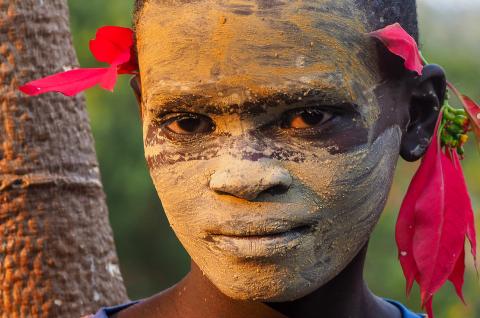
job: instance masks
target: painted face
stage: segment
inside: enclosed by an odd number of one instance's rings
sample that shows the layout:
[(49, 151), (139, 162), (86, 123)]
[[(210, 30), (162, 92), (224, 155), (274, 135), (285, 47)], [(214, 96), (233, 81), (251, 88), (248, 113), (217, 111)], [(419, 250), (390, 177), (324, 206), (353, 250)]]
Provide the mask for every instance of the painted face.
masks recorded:
[(146, 3), (137, 26), (138, 49), (141, 74), (144, 115), (144, 136), (145, 154), (153, 180), (172, 228), (192, 258), (212, 282), (225, 294), (236, 299), (283, 301), (297, 299), (319, 288), (345, 268), (366, 242), (383, 209), (398, 154), (401, 132), (395, 124), (384, 124), (389, 110), (383, 101), (392, 94), (379, 79), (375, 46), (365, 35), (366, 27), (362, 14), (351, 1), (226, 1), (200, 1), (171, 6), (152, 1)]

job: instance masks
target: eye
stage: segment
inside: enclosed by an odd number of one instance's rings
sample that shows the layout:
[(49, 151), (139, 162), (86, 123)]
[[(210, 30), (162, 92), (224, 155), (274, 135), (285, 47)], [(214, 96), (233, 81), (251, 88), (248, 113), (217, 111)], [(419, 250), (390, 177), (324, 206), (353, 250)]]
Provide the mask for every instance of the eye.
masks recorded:
[(215, 129), (215, 125), (213, 121), (209, 117), (197, 114), (188, 114), (186, 113), (169, 119), (165, 122), (164, 127), (175, 134), (184, 135), (207, 134), (213, 132)]
[(298, 109), (285, 113), (282, 122), (281, 127), (287, 129), (305, 129), (314, 128), (320, 126), (330, 120), (334, 116), (333, 114), (320, 109), (310, 108), (306, 108), (302, 109)]

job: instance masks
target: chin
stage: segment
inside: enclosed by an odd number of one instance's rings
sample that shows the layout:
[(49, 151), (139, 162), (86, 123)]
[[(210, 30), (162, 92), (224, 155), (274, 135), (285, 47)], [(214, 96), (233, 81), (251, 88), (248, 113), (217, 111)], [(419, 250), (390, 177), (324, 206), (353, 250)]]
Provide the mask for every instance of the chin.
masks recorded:
[(179, 235), (180, 240), (194, 261), (211, 282), (224, 294), (233, 299), (250, 301), (273, 302), (285, 302), (292, 301), (305, 297), (326, 284), (340, 273), (355, 257), (368, 239), (372, 227), (364, 227), (354, 233), (336, 229), (326, 222), (324, 227), (317, 226), (312, 230), (300, 229), (298, 234), (291, 231), (279, 235), (264, 237), (251, 237), (247, 238), (229, 237), (211, 238), (211, 241), (195, 240)]
[(313, 244), (307, 244), (298, 246), (289, 250), (285, 250), (275, 256), (259, 257), (255, 255), (250, 255), (243, 257), (213, 250), (213, 256), (211, 249), (209, 256), (202, 253), (189, 252), (193, 259), (202, 271), (217, 288), (224, 294), (233, 299), (249, 301), (274, 302), (284, 302), (293, 301), (306, 296), (326, 284), (343, 270), (356, 255), (357, 248), (342, 249), (330, 244), (317, 246), (315, 249)]
[(316, 270), (312, 273), (304, 272), (296, 272), (278, 265), (254, 264), (247, 269), (242, 268), (231, 274), (230, 278), (220, 277), (214, 274), (210, 276), (206, 273), (209, 278), (218, 289), (224, 294), (232, 299), (248, 301), (275, 302), (284, 302), (293, 301), (304, 297), (326, 284), (330, 279), (338, 274), (335, 272), (327, 272), (320, 270)]

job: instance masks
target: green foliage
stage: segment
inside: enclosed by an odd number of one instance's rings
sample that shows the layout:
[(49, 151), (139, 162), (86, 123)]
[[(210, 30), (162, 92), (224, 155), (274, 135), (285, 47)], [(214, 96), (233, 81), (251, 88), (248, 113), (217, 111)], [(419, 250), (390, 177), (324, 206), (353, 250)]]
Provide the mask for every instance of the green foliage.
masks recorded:
[[(189, 259), (170, 228), (148, 173), (143, 155), (142, 132), (137, 107), (126, 78), (122, 78), (113, 95), (95, 88), (87, 93), (87, 101), (109, 209), (122, 271), (131, 298), (136, 299), (150, 296), (177, 282), (189, 270)], [(471, 97), (480, 100), (480, 87), (478, 77), (480, 73), (480, 25), (476, 19), (480, 12), (445, 12), (421, 5), (421, 41), (424, 55), (431, 61), (444, 66), (451, 81)], [(386, 210), (372, 237), (366, 271), (366, 276), (371, 289), (378, 295), (402, 301), (412, 308), (419, 310), (417, 289), (410, 299), (406, 299), (404, 291), (404, 280), (398, 260), (394, 239), (394, 226), (400, 203), (417, 165), (400, 162)], [(96, 29), (104, 24), (130, 26), (133, 1), (88, 1), (70, 0), (71, 20), (75, 46), (82, 66), (97, 66), (88, 49), (88, 40), (93, 37)], [(435, 306), (439, 318), (459, 318), (480, 316), (479, 286), (470, 261), (466, 278), (466, 299), (469, 306), (465, 308), (455, 296), (453, 288), (448, 286), (436, 297)], [(470, 142), (464, 165), (476, 211), (480, 209), (480, 171), (478, 167), (478, 152)]]

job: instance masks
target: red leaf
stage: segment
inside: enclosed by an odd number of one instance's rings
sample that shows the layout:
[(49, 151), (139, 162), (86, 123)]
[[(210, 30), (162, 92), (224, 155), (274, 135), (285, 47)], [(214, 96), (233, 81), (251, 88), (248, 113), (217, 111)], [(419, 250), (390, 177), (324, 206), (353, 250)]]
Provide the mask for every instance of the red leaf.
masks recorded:
[(458, 177), (459, 187), (463, 190), (459, 191), (462, 197), (458, 202), (463, 202), (464, 207), (466, 215), (465, 214), (466, 222), (466, 235), (470, 243), (471, 249), (471, 254), (473, 255), (475, 262), (475, 267), (477, 267), (476, 256), (477, 245), (475, 223), (474, 216), (474, 212), (471, 200), (468, 191), (463, 172), (461, 168), (460, 160), (457, 153), (455, 151), (453, 154), (453, 161), (455, 166), (458, 167)]
[[(436, 143), (434, 138), (434, 140), (428, 149), (426, 154), (422, 159), (421, 164), (411, 182), (401, 206), (396, 226), (396, 239), (400, 262), (407, 282), (406, 291), (408, 296), (415, 280), (418, 280), (418, 268), (414, 258), (413, 247), (413, 241), (416, 229), (416, 222), (415, 218), (416, 204), (423, 192), (430, 182), (431, 177), (435, 172), (433, 170), (436, 166), (436, 148), (432, 145)], [(440, 121), (440, 116), (435, 128), (437, 131)]]
[(465, 109), (470, 119), (471, 125), (477, 139), (477, 143), (480, 147), (480, 106), (467, 96), (463, 95), (459, 96), (459, 97), (462, 101)]
[[(460, 163), (456, 164), (452, 158), (457, 155), (454, 150), (451, 154), (449, 150), (447, 154), (441, 153), (442, 169), (445, 187), (445, 208), (442, 231), (440, 241), (438, 245), (439, 251), (440, 266), (436, 265), (437, 270), (435, 270), (431, 281), (432, 289), (431, 293), (434, 293), (444, 284), (446, 276), (451, 279), (460, 295), (463, 282), (463, 273), (459, 267), (459, 257), (464, 254), (465, 237), (467, 225), (466, 218), (466, 213), (471, 205), (468, 193), (466, 188), (462, 183), (462, 169)], [(459, 277), (461, 271), (461, 277)]]
[(131, 57), (131, 49), (134, 43), (134, 34), (131, 29), (127, 28), (112, 26), (105, 26), (100, 28), (99, 28), (96, 34), (96, 38), (90, 41), (90, 49), (92, 53), (98, 61), (118, 65), (128, 62)]
[(113, 92), (117, 79), (118, 76), (116, 67), (114, 65), (110, 67), (100, 83), (100, 87), (101, 87), (106, 90)]
[(130, 60), (118, 66), (118, 74), (137, 74), (139, 69), (138, 61), (135, 50), (132, 46), (131, 51), (131, 55)]
[(61, 73), (60, 73), (30, 82), (20, 88), (21, 91), (28, 95), (33, 96), (49, 92), (59, 92), (67, 96), (73, 96), (84, 90), (99, 84), (104, 88), (112, 90), (116, 80), (116, 69), (111, 67), (109, 68), (77, 69)]
[(427, 318), (434, 318), (433, 307), (433, 296), (428, 299), (424, 306), (427, 312)]
[(459, 206), (458, 201), (462, 196), (458, 181), (458, 173), (453, 163), (441, 150), (439, 143), (435, 142), (431, 146), (434, 150), (425, 155), (435, 157), (434, 172), (427, 186), (417, 202), (415, 214), (415, 234), (413, 243), (415, 260), (420, 274), (418, 282), (421, 289), (422, 304), (426, 304), (429, 299), (436, 293), (447, 280), (453, 272), (459, 256), (464, 247), (466, 230), (465, 210), (462, 201)]
[(465, 109), (469, 115), (473, 123), (478, 127), (480, 127), (480, 106), (478, 105), (471, 99), (467, 96), (466, 95), (462, 95), (463, 101), (464, 101)]
[(472, 204), (467, 189), (458, 155), (455, 150), (442, 151), (438, 134), (441, 117), (439, 117), (433, 139), (411, 183), (401, 207), (396, 229), (396, 237), (401, 265), (407, 280), (407, 292), (409, 292), (414, 280), (418, 282), (421, 292), (422, 306), (428, 311), (429, 317), (433, 317), (432, 303), (434, 295), (448, 279), (452, 282), (459, 297), (463, 300), (463, 294), (462, 289), (464, 281), (465, 236), (471, 241), (472, 253), (475, 257), (476, 241)]
[(455, 267), (452, 273), (449, 278), (450, 282), (451, 281), (455, 288), (456, 292), (458, 296), (462, 301), (465, 305), (465, 302), (463, 294), (463, 290), (465, 267), (465, 251), (463, 248), (457, 260)]
[(407, 295), (409, 295), (415, 279), (417, 278), (418, 273), (418, 269), (413, 256), (413, 237), (415, 233), (415, 205), (423, 189), (428, 182), (430, 173), (428, 163), (423, 159), (420, 166), (411, 182), (406, 195), (402, 203), (396, 225), (396, 239), (398, 250), (399, 259), (405, 276), (407, 281), (406, 290)]
[(111, 26), (101, 27), (97, 32), (96, 38), (90, 41), (90, 48), (93, 54), (99, 61), (111, 64), (109, 68), (79, 69), (74, 70), (57, 74), (41, 79), (30, 82), (21, 87), (20, 90), (29, 95), (33, 96), (52, 91), (60, 92), (68, 96), (72, 96), (82, 91), (98, 84), (106, 90), (113, 91), (115, 85), (117, 80), (117, 74), (133, 74), (138, 72), (138, 64), (134, 49), (134, 35), (132, 30), (127, 28)]
[(423, 67), (422, 58), (416, 42), (402, 27), (399, 23), (396, 23), (379, 30), (369, 33), (369, 35), (379, 39), (387, 48), (390, 52), (402, 58), (405, 62), (405, 67), (411, 71), (415, 71), (418, 75), (422, 75)]

